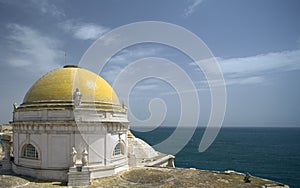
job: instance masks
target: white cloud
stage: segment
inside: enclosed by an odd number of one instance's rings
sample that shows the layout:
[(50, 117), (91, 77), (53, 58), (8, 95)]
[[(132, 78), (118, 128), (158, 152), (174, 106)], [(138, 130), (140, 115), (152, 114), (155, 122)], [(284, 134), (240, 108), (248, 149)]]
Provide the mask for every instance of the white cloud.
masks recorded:
[(136, 48), (128, 50), (129, 49), (122, 50), (118, 55), (114, 56), (111, 60), (112, 62), (120, 64), (124, 64), (124, 62), (131, 62), (131, 61), (146, 57), (152, 56), (155, 55), (156, 57), (161, 50), (161, 49), (157, 47), (153, 48), (147, 47), (146, 48), (140, 47), (136, 47)]
[(187, 16), (189, 16), (194, 13), (196, 9), (200, 4), (204, 2), (204, 0), (194, 0), (190, 1), (191, 3), (184, 11), (184, 15)]
[(64, 17), (65, 15), (63, 11), (59, 9), (53, 4), (49, 3), (49, 1), (47, 0), (31, 0), (32, 4), (37, 7), (39, 11), (43, 14), (48, 14), (54, 17), (60, 18), (58, 17)]
[(58, 68), (63, 61), (64, 56), (64, 52), (59, 49), (60, 43), (56, 40), (52, 38), (43, 35), (34, 29), (16, 24), (9, 24), (8, 29), (12, 32), (7, 38), (10, 43), (10, 48), (15, 52), (8, 57), (7, 62), (12, 66), (22, 68), (29, 70), (40, 71), (45, 72), (57, 67)]
[(21, 67), (25, 67), (28, 66), (32, 64), (32, 62), (30, 62), (30, 61), (18, 58), (13, 57), (9, 59), (8, 63), (13, 66), (23, 68)]
[(132, 49), (125, 49), (120, 52), (115, 56), (113, 56), (110, 60), (107, 65), (107, 68), (103, 70), (101, 74), (104, 78), (110, 82), (123, 70), (124, 72), (125, 67), (129, 64), (139, 59), (152, 56), (158, 56), (158, 54), (162, 52), (162, 49), (158, 47), (152, 48), (154, 47), (145, 47), (147, 48), (139, 47), (135, 47)]
[(146, 91), (144, 92), (148, 91), (152, 91), (160, 87), (159, 86), (158, 84), (160, 83), (154, 84), (150, 84), (142, 83), (144, 84), (140, 84), (135, 87), (135, 89), (141, 91)]
[(262, 75), (268, 72), (285, 72), (293, 70), (300, 70), (300, 50), (293, 50), (295, 51), (290, 51), (274, 52), (265, 54), (261, 54), (254, 56), (239, 58), (233, 58), (227, 59), (219, 58), (217, 59), (222, 69), (223, 73), (232, 75), (233, 76), (254, 75), (252, 74), (258, 75)]
[(71, 33), (74, 38), (82, 40), (86, 40), (93, 39), (91, 40), (97, 39), (106, 32), (110, 30), (109, 28), (99, 25), (92, 23), (88, 23), (78, 22), (74, 20), (69, 20), (60, 24), (60, 25), (65, 32), (70, 33)]
[[(236, 58), (215, 58), (219, 64), (227, 85), (240, 84), (253, 84), (264, 83), (266, 82), (266, 78), (269, 74), (274, 73), (279, 73), (291, 71), (296, 70), (300, 70), (300, 50), (290, 50), (292, 51), (273, 52), (265, 54), (261, 54), (253, 56)], [(190, 63), (189, 65), (194, 67), (197, 66), (195, 63)]]
[[(260, 84), (265, 83), (266, 79), (262, 76), (251, 76), (249, 77), (230, 78), (226, 78), (225, 81), (225, 82), (227, 86), (232, 85), (241, 85), (256, 84)], [(215, 87), (216, 86), (221, 86), (221, 85), (220, 81), (219, 83), (213, 83)]]
[(162, 87), (162, 84), (160, 80), (159, 79), (151, 78), (153, 79), (149, 79), (141, 80), (135, 87), (135, 89), (141, 91), (152, 91), (161, 87)]
[[(224, 76), (226, 86), (233, 85), (267, 84), (269, 84), (270, 76), (273, 73), (281, 73), (296, 70), (300, 70), (300, 50), (290, 50), (292, 51), (273, 52), (265, 54), (259, 54), (254, 56), (233, 58), (216, 58), (219, 65)], [(164, 52), (163, 49), (157, 48), (136, 48), (132, 49), (126, 49), (111, 59), (111, 61), (106, 69), (103, 70), (103, 76), (112, 83), (115, 78), (123, 71), (133, 72), (140, 71), (136, 68), (133, 70), (126, 69), (126, 66), (138, 59), (153, 56), (157, 57)], [(136, 92), (144, 92), (159, 88), (164, 93), (168, 94), (177, 93), (177, 92), (164, 91), (164, 87), (160, 87), (159, 82), (149, 83), (151, 82), (144, 82), (136, 86)], [(202, 76), (194, 80), (194, 83), (198, 91), (209, 89), (207, 82)], [(212, 87), (216, 87), (223, 86), (223, 82), (220, 80), (213, 80), (210, 82)], [(194, 63), (188, 64), (194, 69), (199, 67)], [(183, 92), (195, 92), (192, 90), (180, 91)], [(209, 69), (210, 67), (205, 67), (213, 74), (215, 73)], [(162, 69), (157, 69), (156, 72), (165, 71)], [(124, 85), (126, 85), (126, 80), (124, 80)], [(195, 75), (189, 75), (194, 78)]]

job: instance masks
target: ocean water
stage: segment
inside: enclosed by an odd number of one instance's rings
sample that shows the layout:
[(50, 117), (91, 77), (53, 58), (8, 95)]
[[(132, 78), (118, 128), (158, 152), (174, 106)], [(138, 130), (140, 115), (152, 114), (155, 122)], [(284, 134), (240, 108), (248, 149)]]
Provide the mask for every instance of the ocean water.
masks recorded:
[[(248, 172), (252, 175), (287, 184), (294, 188), (300, 187), (300, 128), (222, 128), (214, 142), (205, 152), (201, 153), (198, 152), (198, 147), (205, 129), (203, 128), (198, 128), (188, 143), (180, 152), (176, 154), (175, 163), (176, 167), (184, 167), (218, 171), (231, 170), (245, 173)], [(147, 133), (132, 131), (135, 136), (143, 139), (151, 145), (157, 144), (164, 140), (171, 135), (175, 128), (161, 128), (161, 127)]]

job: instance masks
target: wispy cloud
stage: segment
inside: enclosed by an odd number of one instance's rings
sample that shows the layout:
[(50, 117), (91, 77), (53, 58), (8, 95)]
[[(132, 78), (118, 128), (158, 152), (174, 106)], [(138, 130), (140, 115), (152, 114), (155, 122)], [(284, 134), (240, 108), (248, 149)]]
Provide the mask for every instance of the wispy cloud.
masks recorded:
[(133, 49), (129, 49), (131, 50), (126, 49), (121, 51), (118, 55), (114, 56), (111, 60), (111, 62), (122, 64), (124, 64), (124, 62), (128, 62), (141, 58), (155, 55), (156, 56), (157, 56), (161, 49), (156, 47), (157, 48), (145, 47), (147, 48), (140, 47), (136, 47)]
[(190, 2), (189, 6), (184, 10), (184, 14), (185, 16), (189, 16), (193, 14), (198, 6), (205, 1), (203, 0), (192, 0), (188, 1)]
[(162, 86), (162, 84), (160, 80), (154, 79), (147, 79), (143, 80), (136, 85), (135, 89), (141, 91), (146, 91), (144, 92), (149, 91), (147, 92), (152, 91), (156, 89), (161, 87), (159, 86)]
[(99, 25), (92, 23), (85, 23), (73, 20), (68, 20), (60, 24), (61, 28), (66, 32), (72, 34), (73, 37), (77, 39), (83, 40), (87, 40), (91, 39), (92, 40), (97, 39), (106, 32), (110, 30), (109, 28)]
[[(297, 70), (300, 70), (300, 50), (292, 50), (288, 51), (274, 52), (245, 57), (229, 58), (218, 57), (216, 60), (220, 66), (222, 72), (224, 76), (226, 85), (239, 85), (262, 84), (269, 84), (272, 77), (271, 75), (275, 73), (280, 73)], [(164, 48), (135, 47), (132, 49), (125, 49), (111, 59), (107, 66), (103, 69), (102, 76), (111, 83), (123, 70), (131, 73), (136, 72), (141, 71), (134, 67), (134, 70), (129, 70), (126, 66), (139, 59), (147, 57), (158, 57), (165, 53)], [(136, 92), (144, 92), (159, 88), (163, 92), (170, 94), (168, 91), (164, 91), (164, 87), (160, 87), (160, 82), (144, 82), (136, 86)], [(197, 90), (209, 90), (207, 82), (203, 77), (196, 76), (192, 73), (191, 78), (192, 78)], [(212, 87), (223, 86), (223, 82), (219, 80), (211, 80)], [(193, 62), (188, 65), (194, 70), (199, 67)], [(166, 71), (163, 69), (155, 69), (156, 73)], [(152, 70), (149, 63), (148, 71)], [(208, 70), (213, 74), (214, 74), (213, 70)], [(185, 91), (179, 91), (182, 92), (193, 92), (191, 91)], [(126, 80), (124, 80), (124, 85), (126, 85)], [(170, 92), (175, 94), (177, 92)], [(177, 77), (175, 74), (175, 80)], [(171, 69), (168, 70), (170, 73)]]
[(147, 48), (141, 47), (133, 47), (133, 49), (125, 49), (120, 52), (116, 56), (112, 57), (105, 68), (101, 74), (105, 79), (111, 82), (127, 65), (139, 59), (152, 56), (158, 56), (162, 51), (162, 49), (158, 47), (145, 47)]
[(284, 72), (294, 70), (300, 70), (300, 50), (295, 50), (291, 51), (274, 52), (265, 54), (261, 54), (254, 56), (238, 58), (234, 58), (228, 59), (218, 58), (218, 61), (222, 67), (222, 71), (226, 74), (231, 74), (232, 76), (251, 75), (256, 74), (260, 75), (264, 74), (268, 72)]
[(58, 7), (51, 3), (47, 0), (31, 0), (32, 4), (43, 14), (47, 14), (52, 16), (55, 17), (59, 18), (60, 17), (64, 17), (65, 15), (63, 11), (58, 8)]
[[(216, 58), (216, 59), (220, 66), (226, 82), (226, 85), (241, 84), (252, 84), (265, 83), (266, 78), (269, 74), (286, 72), (296, 70), (300, 70), (300, 50), (290, 50), (292, 51), (273, 52), (265, 54), (261, 54), (253, 56), (246, 57), (232, 58)], [(190, 66), (198, 66), (194, 63), (190, 63)]]
[(45, 72), (56, 68), (60, 67), (60, 62), (63, 62), (64, 52), (58, 49), (62, 45), (57, 40), (47, 36), (43, 35), (37, 31), (29, 27), (23, 26), (16, 24), (9, 24), (7, 27), (11, 33), (7, 38), (9, 40), (10, 46), (9, 46), (15, 53), (9, 55), (7, 62), (12, 66), (30, 70), (41, 71)]

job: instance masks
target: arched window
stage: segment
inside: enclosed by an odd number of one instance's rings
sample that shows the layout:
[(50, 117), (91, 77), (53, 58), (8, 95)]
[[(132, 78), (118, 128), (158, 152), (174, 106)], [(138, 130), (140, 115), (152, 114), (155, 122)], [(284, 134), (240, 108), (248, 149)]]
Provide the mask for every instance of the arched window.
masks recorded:
[(124, 144), (123, 144), (119, 142), (115, 147), (113, 152), (113, 156), (122, 155), (124, 155)]
[(38, 159), (39, 155), (38, 157), (38, 153), (35, 147), (31, 144), (26, 144), (23, 148), (22, 157), (27, 158), (34, 159)]

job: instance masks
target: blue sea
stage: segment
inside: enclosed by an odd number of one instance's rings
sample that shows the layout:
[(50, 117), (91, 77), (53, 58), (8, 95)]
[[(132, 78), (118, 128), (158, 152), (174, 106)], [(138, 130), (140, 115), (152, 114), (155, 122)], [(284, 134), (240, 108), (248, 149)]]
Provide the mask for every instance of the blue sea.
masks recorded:
[[(203, 128), (198, 128), (189, 142), (180, 152), (176, 154), (175, 163), (176, 167), (184, 167), (219, 171), (232, 170), (244, 173), (248, 172), (252, 175), (268, 179), (290, 185), (290, 187), (295, 188), (300, 187), (300, 128), (257, 128), (222, 128), (214, 142), (205, 152), (201, 153), (198, 152), (198, 147), (205, 129)], [(174, 128), (161, 127), (147, 133), (132, 131), (135, 136), (143, 139), (151, 145), (157, 144), (165, 139), (172, 134)]]

